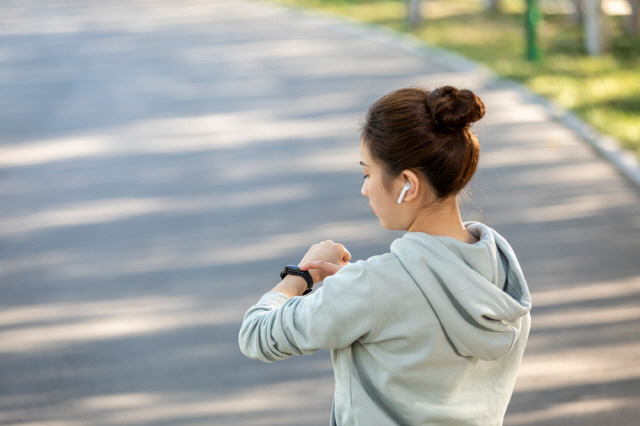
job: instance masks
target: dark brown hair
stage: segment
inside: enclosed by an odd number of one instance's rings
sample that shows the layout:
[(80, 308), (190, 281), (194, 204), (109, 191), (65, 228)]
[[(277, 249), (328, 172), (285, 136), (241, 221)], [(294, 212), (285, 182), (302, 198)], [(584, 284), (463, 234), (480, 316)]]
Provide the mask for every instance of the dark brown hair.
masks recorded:
[(389, 178), (388, 182), (406, 169), (420, 172), (434, 189), (439, 199), (459, 193), (471, 179), (476, 170), (479, 156), (479, 143), (470, 130), (471, 124), (482, 118), (485, 112), (484, 103), (470, 90), (459, 90), (450, 86), (445, 86), (430, 92), (419, 88), (406, 88), (389, 93), (374, 103), (368, 111), (362, 130), (362, 141), (368, 149), (373, 158), (383, 166)]

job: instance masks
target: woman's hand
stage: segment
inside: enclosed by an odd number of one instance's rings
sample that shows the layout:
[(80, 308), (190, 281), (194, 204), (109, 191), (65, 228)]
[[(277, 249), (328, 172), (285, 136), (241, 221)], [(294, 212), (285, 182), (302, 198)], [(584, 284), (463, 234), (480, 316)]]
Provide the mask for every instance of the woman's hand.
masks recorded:
[(341, 244), (329, 240), (324, 242), (312, 245), (299, 264), (302, 270), (308, 270), (313, 278), (314, 283), (322, 281), (328, 276), (332, 275), (339, 271), (343, 266), (347, 265), (351, 257), (347, 249)]
[[(314, 283), (322, 281), (328, 276), (332, 275), (348, 263), (351, 258), (350, 254), (343, 246), (332, 241), (326, 241), (321, 243), (315, 244), (309, 249), (299, 264), (301, 270), (308, 270), (313, 278)], [(302, 277), (289, 274), (276, 286), (271, 290), (280, 292), (284, 294), (288, 297), (301, 296), (307, 287), (307, 283)]]
[(324, 261), (312, 261), (300, 266), (300, 269), (304, 271), (309, 271), (312, 276), (314, 280), (314, 283), (322, 281), (328, 276), (334, 275), (336, 273), (345, 265), (339, 265), (331, 263)]

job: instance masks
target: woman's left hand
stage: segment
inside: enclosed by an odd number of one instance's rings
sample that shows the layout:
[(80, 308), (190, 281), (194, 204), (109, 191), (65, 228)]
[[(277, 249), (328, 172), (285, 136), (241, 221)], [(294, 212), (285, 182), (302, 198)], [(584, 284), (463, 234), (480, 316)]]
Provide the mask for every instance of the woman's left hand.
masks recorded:
[(309, 270), (315, 282), (323, 281), (326, 276), (333, 275), (341, 268), (347, 264), (351, 258), (351, 256), (347, 249), (341, 244), (329, 240), (324, 242), (312, 245), (299, 264), (302, 270)]
[(304, 271), (310, 271), (315, 282), (319, 282), (324, 280), (328, 276), (334, 275), (336, 273), (343, 267), (347, 264), (341, 265), (334, 264), (326, 261), (314, 261), (306, 263), (300, 266), (300, 269)]

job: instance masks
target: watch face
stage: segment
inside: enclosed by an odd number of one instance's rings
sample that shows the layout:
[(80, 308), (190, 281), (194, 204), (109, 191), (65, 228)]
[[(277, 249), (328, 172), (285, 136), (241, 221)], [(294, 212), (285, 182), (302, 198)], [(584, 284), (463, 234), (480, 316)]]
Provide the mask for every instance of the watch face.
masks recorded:
[(289, 265), (285, 267), (285, 269), (286, 271), (292, 274), (299, 274), (304, 272), (300, 270), (300, 267), (293, 265)]
[(281, 274), (280, 275), (283, 280), (285, 276), (289, 274), (297, 276), (304, 276), (305, 272), (300, 270), (300, 267), (293, 265), (289, 265), (285, 266)]
[(304, 294), (309, 292), (313, 286), (313, 280), (309, 272), (300, 270), (300, 266), (290, 265), (286, 265), (280, 276), (283, 280), (285, 276), (289, 274), (297, 276), (303, 277), (307, 283), (307, 290)]

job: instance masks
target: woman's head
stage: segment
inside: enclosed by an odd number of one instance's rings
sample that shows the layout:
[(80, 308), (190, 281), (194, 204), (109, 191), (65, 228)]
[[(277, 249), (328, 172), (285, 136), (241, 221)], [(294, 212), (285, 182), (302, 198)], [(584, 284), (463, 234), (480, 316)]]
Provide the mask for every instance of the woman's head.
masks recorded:
[(476, 169), (479, 156), (479, 143), (470, 130), (470, 125), (483, 117), (485, 111), (483, 102), (470, 90), (459, 90), (450, 86), (445, 86), (429, 92), (418, 88), (401, 89), (388, 94), (374, 103), (369, 110), (362, 131), (362, 144), (372, 158), (383, 167), (387, 178), (386, 184), (406, 170), (411, 170), (424, 177), (434, 192), (435, 198), (442, 199), (458, 194), (471, 179)]

